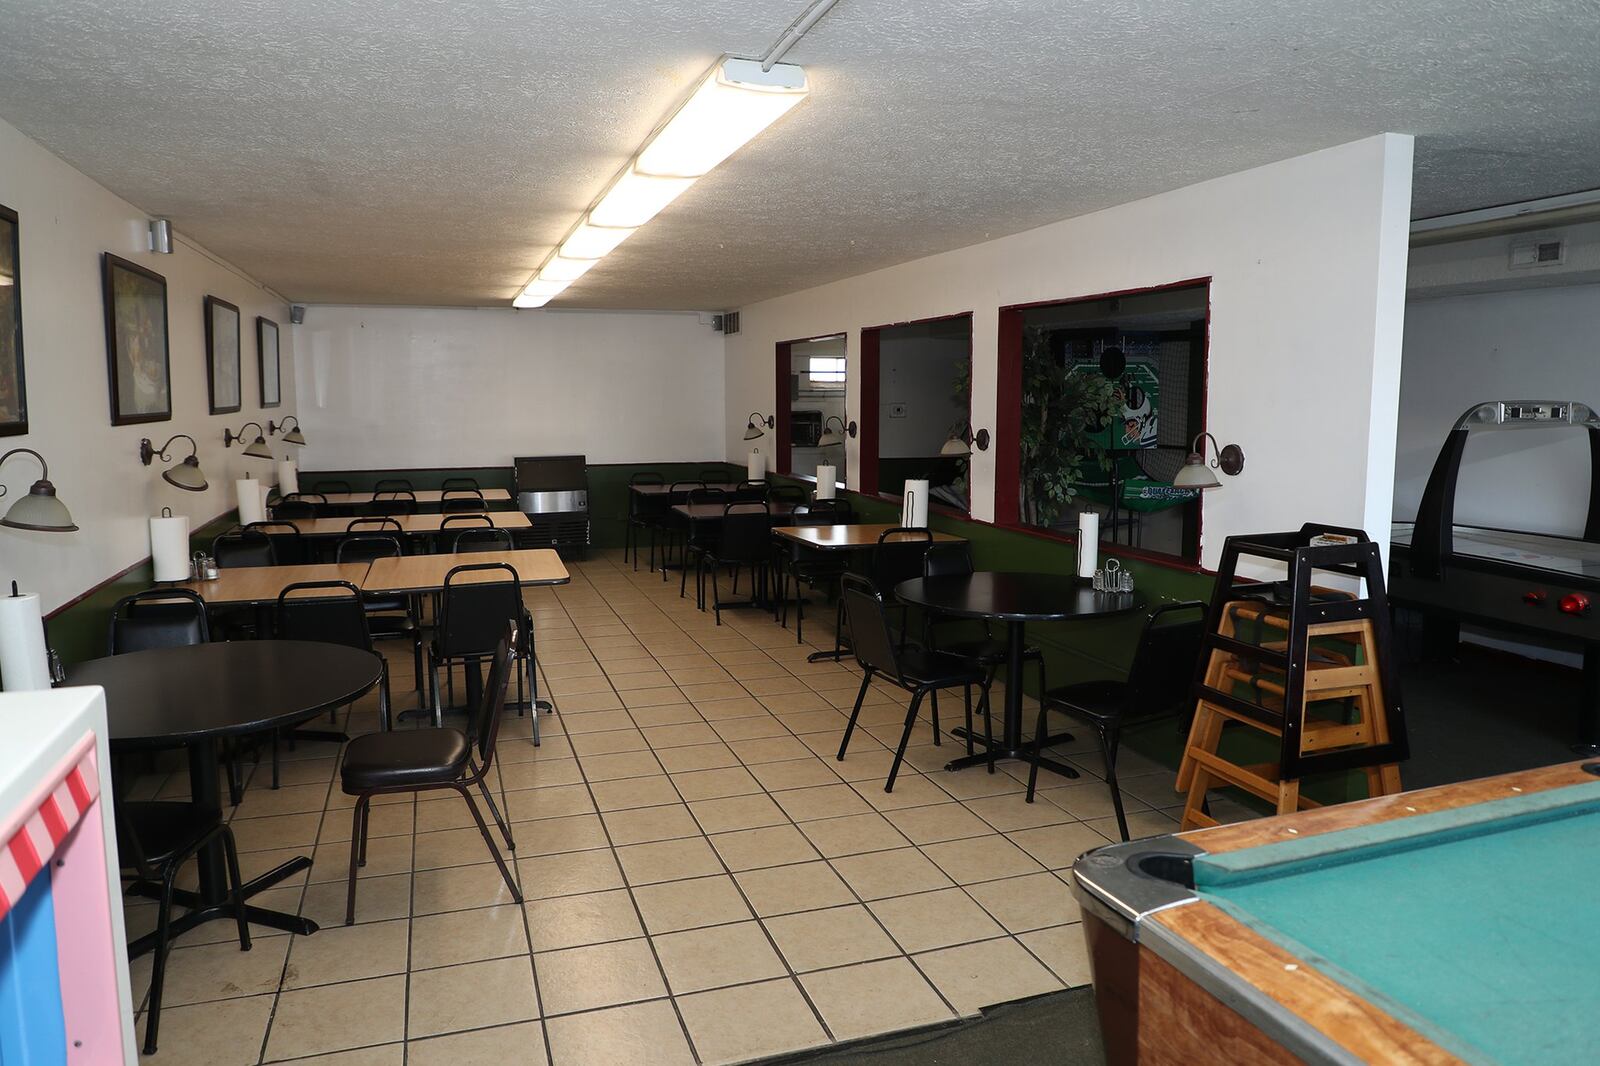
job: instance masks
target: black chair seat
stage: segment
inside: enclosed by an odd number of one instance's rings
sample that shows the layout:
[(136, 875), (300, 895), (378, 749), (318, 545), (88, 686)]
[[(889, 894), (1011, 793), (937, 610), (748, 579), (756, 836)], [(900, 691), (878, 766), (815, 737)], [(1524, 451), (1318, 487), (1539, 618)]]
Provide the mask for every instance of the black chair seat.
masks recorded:
[(1098, 721), (1109, 721), (1119, 717), (1128, 691), (1128, 682), (1117, 679), (1102, 679), (1077, 683), (1050, 689), (1044, 698), (1047, 705), (1080, 718)]
[[(939, 642), (938, 650), (955, 656), (979, 661), (986, 665), (1003, 665), (1008, 659), (1008, 644), (1000, 639), (979, 638), (962, 641)], [(1024, 660), (1033, 661), (1042, 659), (1042, 650), (1033, 646), (1026, 646), (1023, 651)]]
[(193, 804), (185, 802), (141, 802), (124, 802), (117, 811), (119, 847), (125, 854), (132, 850), (129, 834), (136, 838), (146, 863), (153, 866), (161, 866), (178, 854), (194, 851), (205, 838), (219, 827), (220, 819), (214, 813), (209, 815)]
[(369, 615), (384, 612), (404, 612), (408, 610), (408, 604), (404, 596), (385, 596), (381, 597), (364, 597), (363, 605)]
[(943, 650), (929, 651), (908, 646), (900, 652), (899, 659), (904, 679), (914, 685), (933, 687), (946, 687), (968, 684), (984, 684), (987, 674), (972, 661)]
[(341, 768), (341, 782), (346, 793), (456, 781), (467, 765), (470, 749), (467, 737), (454, 728), (433, 728), (373, 733), (356, 737), (346, 747)]
[(369, 614), (367, 619), (370, 631), (375, 638), (405, 636), (411, 635), (419, 629), (419, 625), (411, 617), (401, 614)]

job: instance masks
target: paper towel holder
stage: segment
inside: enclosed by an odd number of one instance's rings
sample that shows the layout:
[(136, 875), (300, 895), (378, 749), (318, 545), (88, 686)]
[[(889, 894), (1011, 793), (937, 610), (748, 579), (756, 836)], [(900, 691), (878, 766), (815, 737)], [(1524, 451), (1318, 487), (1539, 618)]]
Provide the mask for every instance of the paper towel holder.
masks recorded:
[(225, 447), (231, 447), (232, 442), (245, 440), (244, 432), (253, 426), (258, 430), (256, 438), (244, 448), (243, 454), (248, 457), (267, 459), (272, 460), (273, 456), (265, 441), (265, 431), (258, 422), (247, 422), (239, 431), (235, 432), (225, 428)]
[(764, 435), (766, 430), (775, 428), (775, 416), (770, 415), (764, 416), (757, 412), (752, 412), (747, 422), (747, 427), (743, 439), (747, 441), (758, 439)]
[[(16, 501), (0, 520), (0, 525), (14, 528), (50, 532), (73, 532), (79, 528), (73, 521), (67, 508), (56, 496), (55, 488), (48, 478), (48, 468), (44, 457), (34, 449), (18, 447), (0, 455), (0, 467), (15, 454), (30, 454), (41, 463), (41, 476), (31, 487), (28, 495)], [(6, 486), (0, 483), (0, 498), (7, 494)]]
[[(846, 436), (852, 439), (856, 438), (858, 431), (858, 424), (854, 421), (846, 422), (839, 416), (829, 416), (823, 423), (822, 431), (817, 442), (817, 447), (843, 446)], [(833, 423), (838, 423), (838, 430), (830, 428)]]
[(149, 467), (157, 456), (167, 463), (172, 463), (172, 456), (168, 454), (171, 445), (180, 439), (188, 441), (191, 446), (191, 454), (163, 473), (162, 478), (175, 487), (188, 491), (204, 491), (210, 486), (199, 464), (197, 455), (198, 449), (197, 442), (188, 434), (175, 434), (157, 451), (148, 437), (141, 440), (139, 453), (142, 464)]
[[(280, 422), (274, 422), (270, 420), (267, 424), (267, 435), (274, 435), (279, 431), (285, 431), (283, 439), (284, 443), (292, 445), (303, 446), (307, 443), (299, 425), (297, 416), (291, 415), (286, 417)], [(289, 423), (294, 422), (294, 427), (290, 430)]]

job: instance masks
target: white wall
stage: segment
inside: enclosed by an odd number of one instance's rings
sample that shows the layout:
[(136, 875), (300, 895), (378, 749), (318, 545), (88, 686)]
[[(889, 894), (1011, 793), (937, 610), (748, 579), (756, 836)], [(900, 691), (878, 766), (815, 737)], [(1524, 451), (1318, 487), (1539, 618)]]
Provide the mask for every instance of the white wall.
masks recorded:
[[(936, 456), (953, 429), (968, 419), (966, 405), (955, 400), (953, 383), (969, 359), (970, 341), (966, 338), (929, 337), (899, 338), (888, 336), (880, 338), (880, 419), (879, 456), (885, 458)], [(890, 408), (898, 403), (906, 408), (906, 417), (890, 418)]]
[[(1386, 134), (1206, 182), (1129, 204), (744, 307), (741, 333), (728, 339), (726, 455), (743, 454), (732, 420), (773, 403), (773, 344), (785, 338), (849, 330), (855, 355), (862, 326), (973, 312), (973, 427), (995, 428), (998, 309), (1002, 306), (1078, 297), (1208, 276), (1212, 278), (1207, 424), (1226, 442), (1239, 442), (1249, 458), (1245, 473), (1204, 498), (1203, 563), (1214, 566), (1226, 534), (1294, 528), (1308, 519), (1361, 526), (1386, 543), (1390, 523), (1412, 162), (1411, 137)], [(1016, 442), (1000, 441), (972, 458), (973, 516), (993, 519), (994, 457)], [(859, 441), (847, 446), (850, 484), (859, 478)], [(851, 413), (859, 419), (858, 370), (852, 368)]]
[[(242, 459), (240, 446), (224, 451), (223, 428), (294, 414), (293, 345), (286, 304), (248, 277), (183, 238), (178, 218), (174, 255), (154, 255), (148, 251), (148, 215), (81, 174), (6, 123), (0, 121), (0, 202), (20, 215), (24, 350), (31, 432), (24, 436), (0, 437), (0, 453), (22, 445), (43, 453), (58, 493), (81, 529), (77, 533), (55, 534), (0, 528), (0, 579), (40, 593), (48, 611), (140, 561), (149, 554), (147, 518), (167, 505), (197, 525), (233, 507), (231, 483), (251, 462), (264, 475), (268, 464)], [(173, 419), (167, 422), (112, 427), (101, 287), (101, 252), (110, 251), (166, 277)], [(233, 415), (208, 415), (202, 300), (210, 293), (240, 306), (243, 410)], [(161, 463), (145, 468), (138, 460), (139, 439), (150, 436), (158, 447), (173, 433), (195, 436), (211, 488), (202, 494), (179, 491), (160, 479)], [(283, 399), (282, 406), (264, 413), (259, 407), (254, 320), (258, 314), (279, 321)], [(31, 457), (13, 457), (0, 472), (10, 495), (0, 500), (0, 510), (27, 491), (40, 472)], [(174, 454), (188, 454), (180, 441)]]
[[(303, 325), (295, 327), (296, 373), (305, 431), (317, 448), (306, 463), (316, 469), (508, 465), (515, 454), (582, 453), (592, 462), (706, 461), (724, 452), (723, 338), (692, 314), (569, 312), (472, 309), (312, 306)], [(741, 434), (748, 411), (737, 415)], [(770, 395), (760, 410), (771, 411)]]
[[(1500, 399), (1555, 399), (1579, 401), (1600, 409), (1600, 284), (1412, 300), (1407, 309), (1395, 488), (1395, 514), (1402, 519), (1413, 519), (1429, 472), (1450, 428), (1464, 411), (1481, 401)], [(1590, 458), (1585, 432), (1571, 429), (1481, 432), (1471, 435), (1458, 480), (1455, 513), (1457, 522), (1575, 535), (1582, 533), (1588, 500)]]

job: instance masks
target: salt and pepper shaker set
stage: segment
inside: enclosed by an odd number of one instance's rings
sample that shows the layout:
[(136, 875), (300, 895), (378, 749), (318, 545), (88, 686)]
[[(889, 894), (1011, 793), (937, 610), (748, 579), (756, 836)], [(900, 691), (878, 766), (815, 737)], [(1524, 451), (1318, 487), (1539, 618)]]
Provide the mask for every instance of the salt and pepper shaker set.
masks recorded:
[(1120, 562), (1114, 558), (1107, 560), (1104, 566), (1095, 571), (1092, 580), (1092, 587), (1096, 592), (1119, 593), (1130, 593), (1134, 591), (1133, 575), (1130, 571), (1122, 569)]
[(219, 569), (216, 560), (202, 551), (197, 551), (194, 555), (191, 570), (191, 580), (202, 581), (213, 581), (219, 579)]

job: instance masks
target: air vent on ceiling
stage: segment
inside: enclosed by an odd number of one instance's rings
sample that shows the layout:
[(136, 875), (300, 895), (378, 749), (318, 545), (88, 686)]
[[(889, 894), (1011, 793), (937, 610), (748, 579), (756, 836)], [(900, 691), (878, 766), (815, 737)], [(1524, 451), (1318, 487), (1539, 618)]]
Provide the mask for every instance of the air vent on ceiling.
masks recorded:
[(1509, 262), (1509, 269), (1533, 269), (1561, 265), (1565, 258), (1565, 242), (1560, 239), (1532, 239), (1513, 242), (1510, 253)]
[(737, 334), (740, 330), (740, 313), (735, 311), (713, 315), (713, 329), (725, 334)]

